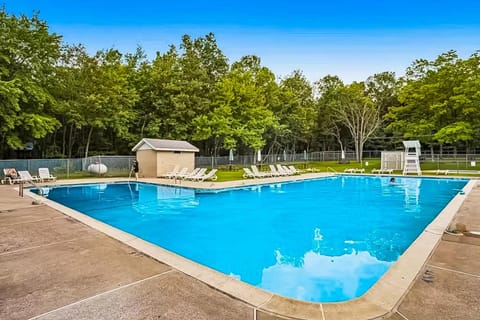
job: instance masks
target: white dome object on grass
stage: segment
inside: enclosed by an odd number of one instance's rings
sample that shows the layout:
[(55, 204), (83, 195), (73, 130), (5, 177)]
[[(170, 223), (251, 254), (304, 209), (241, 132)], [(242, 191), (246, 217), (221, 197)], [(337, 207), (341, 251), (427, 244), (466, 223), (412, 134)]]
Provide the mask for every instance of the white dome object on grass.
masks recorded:
[(105, 174), (108, 170), (107, 166), (103, 164), (90, 164), (87, 169), (88, 172), (98, 174)]

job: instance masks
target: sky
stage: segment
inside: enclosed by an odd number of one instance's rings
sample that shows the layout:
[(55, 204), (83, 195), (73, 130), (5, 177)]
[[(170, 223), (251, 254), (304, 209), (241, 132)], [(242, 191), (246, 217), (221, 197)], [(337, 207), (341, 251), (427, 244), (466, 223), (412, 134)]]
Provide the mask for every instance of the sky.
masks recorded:
[(480, 0), (437, 1), (387, 0), (291, 0), (264, 1), (260, 0), (184, 0), (180, 1), (144, 0), (130, 1), (97, 0), (67, 1), (45, 0), (0, 0), (9, 14), (24, 14), (29, 16), (38, 11), (41, 19), (46, 21), (51, 31), (63, 36), (63, 41), (70, 44), (83, 44), (91, 54), (102, 49), (115, 48), (124, 53), (134, 52), (138, 45), (143, 48), (149, 59), (154, 59), (156, 52), (165, 52), (171, 44), (178, 46), (184, 33), (194, 37), (201, 37), (213, 31), (219, 47), (231, 63), (246, 55), (259, 55), (263, 65), (269, 68), (280, 78), (287, 76), (299, 68), (312, 83), (327, 75), (338, 75), (344, 82), (361, 81), (378, 72), (393, 71), (399, 76), (403, 75), (407, 67), (416, 59), (432, 59), (449, 50), (456, 50), (463, 59), (480, 49)]

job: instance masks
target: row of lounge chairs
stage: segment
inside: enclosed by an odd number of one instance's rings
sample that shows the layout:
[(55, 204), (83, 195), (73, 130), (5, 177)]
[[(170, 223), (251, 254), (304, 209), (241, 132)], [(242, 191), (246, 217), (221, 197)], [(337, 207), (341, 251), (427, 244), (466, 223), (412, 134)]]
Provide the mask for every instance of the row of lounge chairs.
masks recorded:
[(195, 181), (205, 181), (210, 180), (214, 181), (218, 179), (216, 175), (217, 169), (213, 169), (207, 172), (208, 168), (196, 168), (189, 172), (188, 173), (188, 168), (184, 168), (180, 170), (180, 168), (177, 164), (172, 171), (164, 175), (165, 178), (172, 179), (188, 180)]
[[(373, 169), (370, 171), (374, 174), (392, 174), (394, 170), (392, 169)], [(347, 168), (343, 171), (346, 173), (364, 173), (366, 172), (364, 168)]]
[(247, 179), (248, 178), (263, 178), (270, 177), (289, 176), (299, 174), (303, 172), (297, 169), (292, 165), (286, 166), (279, 164), (275, 165), (269, 165), (270, 171), (260, 171), (256, 165), (252, 165), (251, 168), (243, 168), (244, 171), (243, 178)]
[(4, 168), (3, 171), (4, 178), (1, 181), (2, 184), (26, 183), (43, 182), (56, 181), (56, 176), (51, 175), (48, 168), (38, 168), (38, 176), (32, 176), (29, 171), (24, 170), (18, 171), (14, 168)]

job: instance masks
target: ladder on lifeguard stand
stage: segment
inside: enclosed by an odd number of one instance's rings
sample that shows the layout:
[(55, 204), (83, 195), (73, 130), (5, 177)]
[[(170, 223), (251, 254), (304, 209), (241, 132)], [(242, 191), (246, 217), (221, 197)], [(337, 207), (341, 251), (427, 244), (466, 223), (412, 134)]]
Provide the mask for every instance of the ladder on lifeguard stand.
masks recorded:
[(421, 148), (420, 144), (418, 140), (412, 141), (403, 141), (405, 148), (405, 155), (404, 164), (403, 175), (407, 175), (413, 173), (418, 175), (422, 175), (419, 159), (421, 152)]

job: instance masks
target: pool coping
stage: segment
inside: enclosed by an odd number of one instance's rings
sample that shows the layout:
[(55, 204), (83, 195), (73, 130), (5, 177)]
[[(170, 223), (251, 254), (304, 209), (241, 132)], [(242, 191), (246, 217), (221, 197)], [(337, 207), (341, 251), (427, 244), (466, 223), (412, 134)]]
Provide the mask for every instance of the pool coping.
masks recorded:
[[(49, 206), (149, 256), (203, 282), (219, 291), (227, 294), (252, 306), (257, 309), (270, 314), (299, 319), (372, 319), (382, 317), (393, 313), (409, 289), (428, 258), (439, 243), (444, 232), (459, 209), (464, 200), (479, 180), (470, 179), (463, 189), (463, 193), (457, 194), (417, 238), (402, 255), (372, 287), (362, 296), (345, 302), (331, 303), (320, 303), (308, 302), (289, 298), (269, 292), (233, 278), (215, 270), (190, 260), (88, 216), (84, 214), (26, 190), (25, 194), (44, 203)], [(299, 176), (291, 180), (272, 181), (260, 180), (239, 180), (236, 187), (246, 187), (255, 185), (286, 182), (296, 180), (306, 180), (315, 178), (308, 175), (303, 177)], [(166, 185), (164, 179), (157, 179), (153, 182), (142, 178), (140, 182), (145, 182)], [(208, 186), (207, 189), (223, 189), (227, 187), (217, 182), (216, 187)], [(129, 180), (123, 179), (115, 179), (107, 182), (124, 182)], [(317, 175), (327, 177), (332, 175)], [(184, 185), (181, 187), (193, 187)]]

